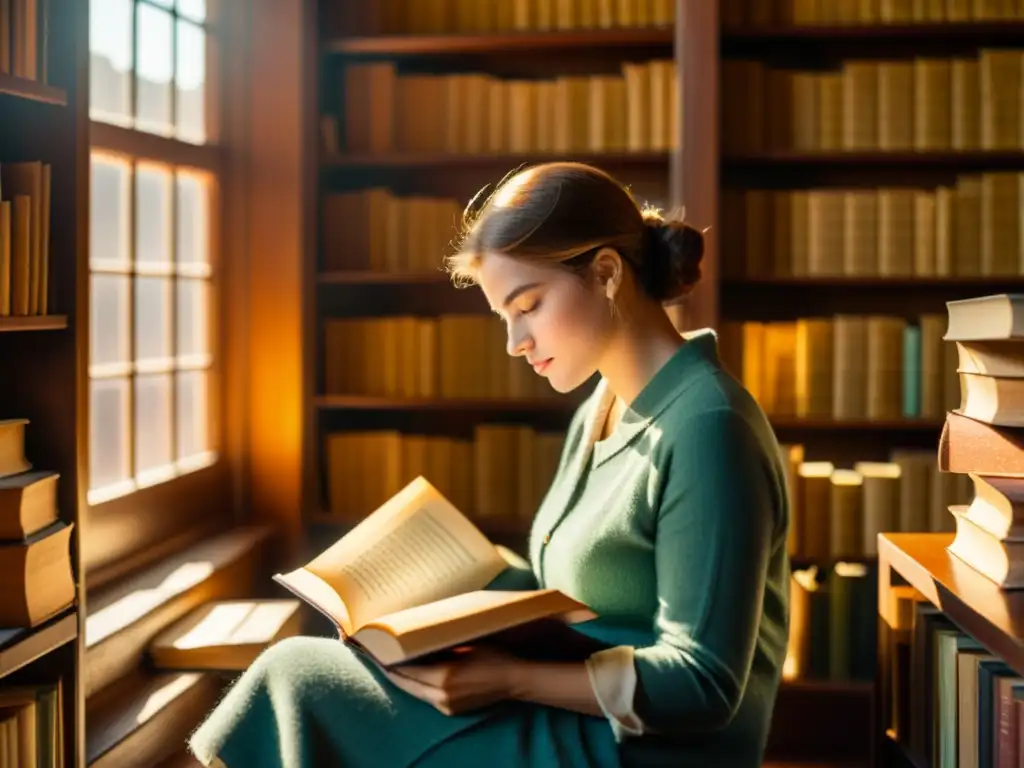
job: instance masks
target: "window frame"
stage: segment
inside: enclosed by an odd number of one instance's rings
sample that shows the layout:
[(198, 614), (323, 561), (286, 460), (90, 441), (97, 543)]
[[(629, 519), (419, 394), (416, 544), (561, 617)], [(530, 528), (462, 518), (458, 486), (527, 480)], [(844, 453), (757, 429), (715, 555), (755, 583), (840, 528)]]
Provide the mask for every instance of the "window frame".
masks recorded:
[[(118, 124), (90, 119), (89, 144), (90, 164), (94, 152), (120, 159), (132, 166), (130, 227), (132, 267), (125, 273), (132, 277), (131, 295), (134, 303), (134, 245), (135, 164), (153, 164), (167, 167), (173, 178), (178, 170), (208, 175), (208, 294), (207, 330), (209, 345), (207, 433), (209, 450), (214, 454), (213, 462), (148, 485), (138, 486), (126, 493), (86, 505), (88, 520), (82, 539), (82, 556), (87, 588), (95, 588), (132, 571), (196, 539), (227, 526), (234, 517), (235, 495), (226, 424), (227, 341), (225, 304), (227, 297), (224, 226), (226, 177), (225, 148), (221, 142), (219, 97), (223, 86), (222, 52), (226, 41), (216, 13), (218, 3), (207, 0), (207, 21), (201, 25), (213, 46), (207, 46), (204, 105), (206, 124), (206, 144), (199, 144)], [(172, 55), (177, 57), (177, 13), (151, 0), (132, 0), (133, 59), (129, 104), (133, 118), (136, 110), (136, 50), (138, 43), (136, 9), (140, 3), (171, 12), (174, 32)], [(176, 120), (177, 90), (175, 66), (170, 84), (172, 121)], [(136, 416), (133, 407), (129, 413), (130, 450), (134, 457)], [(91, 414), (85, 439), (87, 454), (91, 449)], [(172, 288), (172, 306), (177, 307), (178, 293)], [(89, 276), (104, 273), (94, 271), (90, 263)], [(177, 328), (170, 329), (171, 337), (176, 338)], [(128, 358), (135, 363), (135, 349)]]

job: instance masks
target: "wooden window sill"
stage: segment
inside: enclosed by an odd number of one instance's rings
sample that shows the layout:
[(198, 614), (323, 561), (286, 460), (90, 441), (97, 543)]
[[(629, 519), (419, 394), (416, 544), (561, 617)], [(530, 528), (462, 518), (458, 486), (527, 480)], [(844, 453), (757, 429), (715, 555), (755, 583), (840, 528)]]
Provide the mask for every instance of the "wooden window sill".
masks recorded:
[(169, 758), (180, 755), (189, 735), (203, 718), (215, 705), (223, 689), (224, 679), (216, 675), (196, 673), (147, 674), (137, 671), (105, 690), (88, 714), (87, 765), (93, 768), (118, 768), (129, 765), (156, 765)]
[(86, 662), (83, 676), (86, 699), (140, 668), (150, 639), (164, 628), (204, 602), (220, 598), (250, 597), (261, 561), (259, 550), (268, 537), (271, 529), (264, 527), (240, 527), (198, 543), (164, 558), (158, 563), (118, 581), (90, 595), (85, 630)]

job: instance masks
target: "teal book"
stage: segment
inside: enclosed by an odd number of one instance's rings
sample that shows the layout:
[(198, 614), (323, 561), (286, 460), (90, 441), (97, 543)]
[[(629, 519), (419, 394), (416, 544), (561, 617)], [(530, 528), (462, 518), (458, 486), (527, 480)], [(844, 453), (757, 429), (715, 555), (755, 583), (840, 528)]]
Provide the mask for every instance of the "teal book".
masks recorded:
[(918, 325), (908, 325), (904, 327), (903, 350), (903, 377), (902, 410), (904, 418), (918, 418), (921, 414), (921, 330)]

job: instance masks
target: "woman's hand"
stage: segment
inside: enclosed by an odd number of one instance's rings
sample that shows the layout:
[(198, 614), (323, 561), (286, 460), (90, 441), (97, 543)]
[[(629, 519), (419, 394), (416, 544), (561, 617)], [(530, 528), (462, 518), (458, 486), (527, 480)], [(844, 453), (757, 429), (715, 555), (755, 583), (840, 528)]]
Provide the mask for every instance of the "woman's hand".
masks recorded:
[(458, 651), (454, 658), (433, 664), (410, 664), (386, 671), (387, 676), (401, 689), (433, 706), (445, 715), (457, 715), (495, 703), (512, 697), (517, 666), (521, 663), (517, 658), (494, 648), (483, 646), (474, 646)]

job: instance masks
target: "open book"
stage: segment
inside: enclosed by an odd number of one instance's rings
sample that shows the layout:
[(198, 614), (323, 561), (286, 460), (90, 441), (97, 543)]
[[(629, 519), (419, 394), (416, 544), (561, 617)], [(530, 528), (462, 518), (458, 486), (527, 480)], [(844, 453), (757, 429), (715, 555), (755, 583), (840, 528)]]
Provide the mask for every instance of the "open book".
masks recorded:
[(342, 638), (363, 648), (382, 666), (391, 666), (454, 648), (482, 638), (524, 646), (523, 651), (537, 653), (534, 646), (584, 636), (568, 629), (566, 625), (595, 618), (596, 614), (583, 604), (556, 590), (499, 591), (483, 589), (510, 564), (484, 534), (426, 480), (420, 476), (305, 566), (273, 578), (335, 622)]

